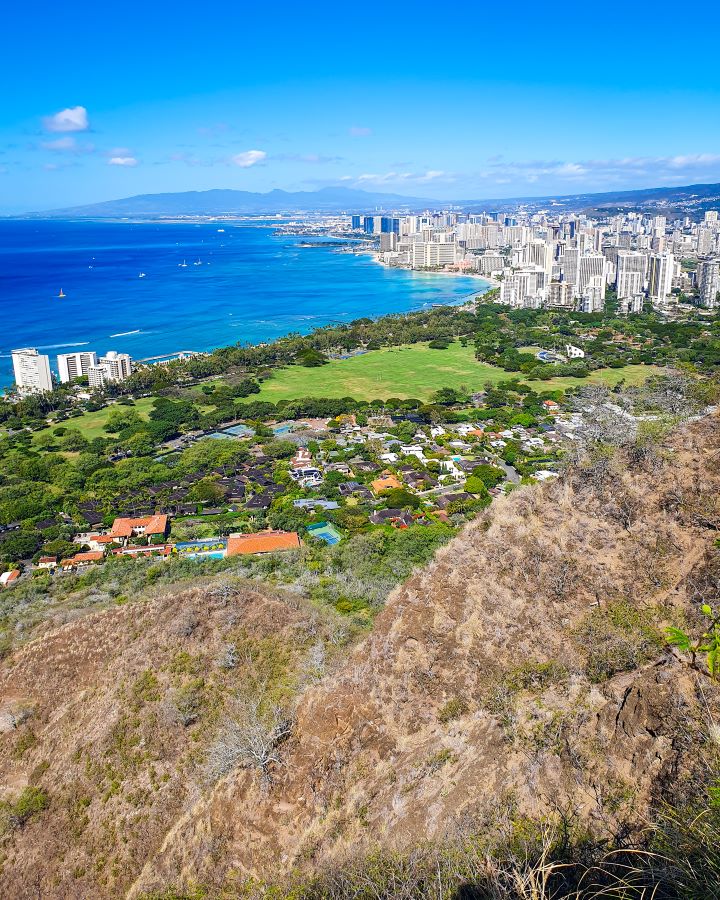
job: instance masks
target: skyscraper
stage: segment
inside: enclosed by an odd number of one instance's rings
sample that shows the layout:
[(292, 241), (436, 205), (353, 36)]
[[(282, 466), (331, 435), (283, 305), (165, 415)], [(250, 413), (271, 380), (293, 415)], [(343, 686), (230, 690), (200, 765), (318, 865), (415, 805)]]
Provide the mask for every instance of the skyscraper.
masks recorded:
[(118, 353), (114, 351), (108, 351), (105, 356), (100, 358), (97, 365), (89, 368), (88, 373), (89, 386), (94, 387), (102, 387), (109, 382), (126, 380), (132, 373), (132, 359), (128, 354)]
[(720, 305), (718, 302), (718, 295), (720, 291), (720, 259), (714, 259), (702, 260), (698, 262), (697, 275), (697, 281), (700, 294), (700, 302), (703, 307), (713, 309)]
[(87, 376), (90, 368), (97, 366), (97, 354), (93, 351), (83, 351), (74, 353), (58, 355), (57, 359), (58, 367), (58, 374), (61, 382), (65, 383), (82, 376)]
[(666, 252), (662, 253), (654, 253), (649, 256), (648, 285), (648, 298), (655, 303), (663, 303), (671, 293), (674, 267), (674, 258), (672, 253)]
[(616, 290), (618, 299), (635, 296), (641, 292), (644, 285), (646, 265), (646, 257), (643, 253), (619, 250), (617, 254), (616, 271)]
[(53, 387), (48, 355), (39, 354), (36, 348), (25, 348), (11, 351), (12, 360), (15, 380), (19, 393), (23, 394), (42, 393), (51, 391)]

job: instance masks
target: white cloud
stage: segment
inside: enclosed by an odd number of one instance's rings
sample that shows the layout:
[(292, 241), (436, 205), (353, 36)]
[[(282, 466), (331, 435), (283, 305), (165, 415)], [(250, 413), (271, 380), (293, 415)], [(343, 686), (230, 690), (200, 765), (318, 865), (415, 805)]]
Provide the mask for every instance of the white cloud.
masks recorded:
[(366, 137), (372, 135), (372, 129), (368, 127), (353, 126), (349, 128), (349, 134), (354, 137)]
[(231, 162), (237, 166), (243, 168), (248, 168), (266, 159), (267, 153), (261, 150), (249, 150), (237, 154), (231, 157)]
[(135, 157), (129, 156), (113, 156), (108, 161), (109, 165), (124, 167), (134, 167), (138, 165), (138, 161)]
[(46, 131), (55, 133), (60, 132), (79, 132), (89, 130), (89, 122), (86, 108), (82, 106), (77, 106), (72, 108), (67, 108), (43, 119), (43, 126)]
[(406, 183), (410, 182), (419, 183), (425, 183), (438, 180), (452, 181), (456, 177), (452, 174), (441, 170), (428, 170), (424, 172), (405, 172), (391, 171), (384, 173), (364, 173), (357, 176), (343, 176), (340, 181), (352, 181), (358, 184), (369, 184)]

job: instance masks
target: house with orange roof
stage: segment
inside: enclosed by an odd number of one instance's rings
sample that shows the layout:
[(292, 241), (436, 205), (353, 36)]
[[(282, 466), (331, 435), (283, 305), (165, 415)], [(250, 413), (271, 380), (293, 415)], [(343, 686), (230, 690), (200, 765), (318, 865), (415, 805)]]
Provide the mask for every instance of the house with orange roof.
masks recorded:
[(163, 536), (167, 533), (168, 523), (168, 516), (164, 514), (157, 514), (151, 516), (139, 518), (116, 518), (113, 523), (110, 534), (117, 543), (127, 544), (129, 537), (144, 537)]
[(111, 534), (93, 534), (86, 537), (81, 543), (85, 544), (93, 551), (105, 551), (111, 543), (121, 543), (123, 539)]
[(20, 570), (13, 570), (7, 571), (0, 574), (0, 585), (4, 588), (11, 586), (20, 576)]
[(297, 532), (267, 531), (254, 534), (231, 534), (228, 538), (226, 556), (269, 553), (288, 550), (299, 549), (300, 545), (300, 539)]
[(38, 568), (49, 569), (55, 568), (58, 561), (56, 556), (41, 556), (37, 562)]
[(100, 551), (89, 551), (76, 554), (74, 556), (64, 560), (60, 564), (62, 571), (69, 571), (78, 568), (84, 568), (95, 563), (100, 562), (104, 559), (104, 553)]
[(170, 557), (175, 549), (175, 544), (167, 543), (168, 544), (148, 545), (130, 545), (123, 547), (113, 548), (111, 552), (116, 556), (144, 557), (149, 556), (162, 556), (164, 560)]
[(394, 474), (388, 472), (385, 472), (377, 479), (371, 482), (371, 487), (376, 496), (379, 496), (382, 492), (393, 489), (398, 489), (402, 487), (400, 482)]

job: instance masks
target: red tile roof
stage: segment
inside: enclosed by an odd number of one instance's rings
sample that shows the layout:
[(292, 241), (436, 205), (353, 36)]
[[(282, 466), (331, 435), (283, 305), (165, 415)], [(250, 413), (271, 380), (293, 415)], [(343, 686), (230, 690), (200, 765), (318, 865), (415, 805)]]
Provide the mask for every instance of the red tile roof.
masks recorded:
[(244, 554), (265, 553), (299, 548), (300, 544), (299, 535), (295, 532), (268, 531), (256, 534), (232, 534), (228, 537), (227, 556)]
[(144, 528), (145, 535), (158, 534), (164, 534), (167, 528), (167, 515), (163, 514), (157, 514), (152, 516), (140, 518), (116, 518), (113, 523), (111, 534), (122, 537), (127, 537), (131, 536), (134, 530)]
[(89, 551), (85, 552), (81, 552), (70, 558), (62, 561), (61, 566), (66, 567), (72, 566), (84, 562), (95, 562), (103, 560), (104, 556), (103, 551)]

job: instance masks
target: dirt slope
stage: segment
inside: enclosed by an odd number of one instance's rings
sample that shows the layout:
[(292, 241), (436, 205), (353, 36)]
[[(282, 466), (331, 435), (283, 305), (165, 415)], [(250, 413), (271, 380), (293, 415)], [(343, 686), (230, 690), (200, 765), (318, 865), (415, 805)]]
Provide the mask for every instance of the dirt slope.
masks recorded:
[[(296, 865), (308, 867), (376, 842), (399, 846), (422, 837), (441, 837), (467, 817), (501, 827), (522, 817), (561, 812), (578, 814), (594, 832), (609, 833), (641, 819), (653, 797), (683, 790), (684, 780), (701, 760), (715, 689), (662, 649), (662, 625), (697, 620), (699, 602), (716, 597), (720, 571), (715, 544), (720, 517), (720, 428), (717, 419), (705, 419), (676, 434), (663, 462), (618, 460), (608, 468), (596, 466), (567, 481), (518, 492), (489, 509), (392, 596), (370, 635), (339, 668), (317, 681), (308, 674), (307, 655), (319, 640), (333, 646), (332, 628), (306, 608), (249, 588), (229, 599), (196, 592), (123, 608), (68, 625), (5, 661), (0, 682), (0, 710), (32, 709), (30, 719), (0, 737), (0, 781), (8, 797), (29, 781), (47, 788), (50, 806), (5, 839), (1, 895), (72, 897), (134, 896), (153, 887), (196, 880), (217, 886), (247, 874), (276, 874)], [(206, 748), (222, 725), (222, 706), (261, 674), (280, 701), (302, 688), (294, 725), (268, 787), (253, 768), (237, 768), (211, 785), (202, 776)], [(195, 723), (178, 722), (179, 693), (200, 677), (202, 704)], [(221, 671), (216, 661), (231, 640), (252, 663)], [(32, 726), (35, 744), (19, 753), (18, 740)]]

